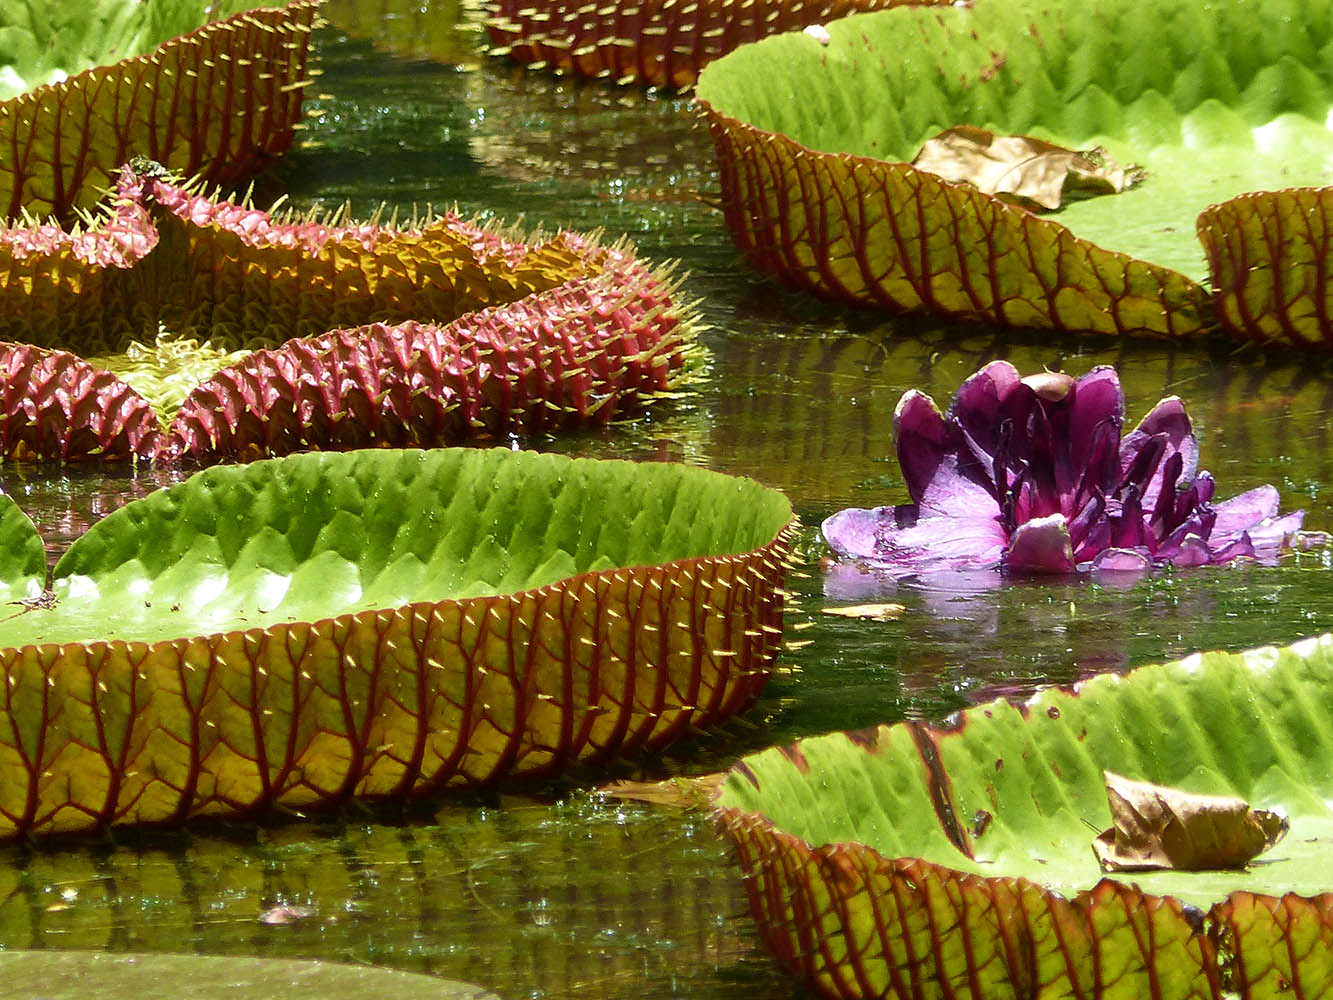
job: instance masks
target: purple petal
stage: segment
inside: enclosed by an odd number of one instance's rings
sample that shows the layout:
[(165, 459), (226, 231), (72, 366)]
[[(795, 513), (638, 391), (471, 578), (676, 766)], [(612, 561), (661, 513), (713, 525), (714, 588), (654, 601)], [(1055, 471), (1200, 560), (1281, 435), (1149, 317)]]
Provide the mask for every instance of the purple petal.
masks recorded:
[(1067, 399), (1067, 416), (1066, 443), (1057, 449), (1055, 477), (1062, 499), (1071, 496), (1075, 490), (1088, 489), (1095, 484), (1108, 492), (1115, 487), (1109, 480), (1112, 474), (1107, 460), (1113, 452), (1107, 448), (1119, 443), (1119, 431), (1123, 418), (1124, 398), (1117, 372), (1111, 366), (1098, 366), (1076, 379)]
[(1122, 474), (1121, 490), (1135, 489), (1141, 497), (1146, 493), (1151, 482), (1164, 478), (1158, 473), (1168, 449), (1168, 440), (1166, 434), (1157, 434), (1146, 438)]
[(1106, 500), (1099, 490), (1093, 494), (1074, 518), (1069, 522), (1069, 530), (1072, 543), (1076, 550), (1083, 545), (1097, 523), (1104, 520), (1106, 509)]
[(1223, 562), (1235, 556), (1224, 556), (1220, 553), (1212, 551), (1205, 540), (1196, 534), (1188, 534), (1183, 539), (1170, 557), (1170, 562), (1177, 567), (1187, 567), (1200, 566)]
[(1170, 521), (1172, 530), (1195, 513), (1201, 507), (1210, 503), (1215, 492), (1215, 482), (1207, 471), (1200, 473), (1186, 488), (1178, 490), (1175, 497), (1174, 514)]
[(964, 381), (952, 401), (948, 416), (949, 421), (958, 426), (973, 457), (988, 473), (992, 468), (1002, 421), (1001, 417), (1011, 396), (1021, 385), (1021, 379), (1013, 365), (1006, 361), (995, 361), (987, 365)]
[(1113, 547), (1122, 548), (1148, 547), (1155, 541), (1147, 530), (1144, 521), (1142, 508), (1137, 489), (1131, 486), (1122, 501), (1120, 513), (1111, 519), (1111, 528), (1110, 543)]
[(1002, 565), (1005, 571), (1012, 574), (1023, 573), (1072, 573), (1076, 568), (1067, 524), (1063, 515), (1059, 513), (1022, 523), (1013, 535), (1008, 548), (1004, 553)]
[(1174, 560), (1175, 556), (1189, 537), (1193, 535), (1205, 540), (1212, 540), (1217, 544), (1213, 533), (1216, 517), (1215, 511), (1212, 507), (1202, 506), (1197, 509), (1179, 525), (1164, 539), (1159, 542), (1155, 555), (1160, 560)]
[(1094, 428), (1086, 452), (1087, 459), (1071, 499), (1066, 495), (1061, 499), (1066, 513), (1082, 507), (1093, 494), (1114, 493), (1120, 482), (1119, 454), (1120, 444), (1120, 424), (1118, 420), (1106, 420)]
[(833, 514), (822, 523), (821, 530), (828, 544), (838, 556), (851, 559), (874, 560), (877, 556), (880, 538), (886, 530), (896, 530), (915, 522), (917, 514), (916, 509), (909, 504), (896, 507), (879, 507), (871, 509), (846, 509)]
[(1248, 533), (1243, 533), (1240, 537), (1224, 547), (1212, 552), (1210, 561), (1214, 564), (1223, 564), (1239, 558), (1254, 557), (1256, 553)]
[(894, 552), (893, 561), (917, 572), (932, 568), (975, 569), (991, 568), (999, 564), (1006, 540), (1003, 530), (996, 517), (937, 517), (920, 520), (917, 524), (886, 537), (885, 542)]
[(1258, 525), (1265, 520), (1277, 516), (1280, 500), (1277, 489), (1270, 485), (1263, 485), (1213, 506), (1217, 518), (1213, 529), (1214, 533), (1212, 537), (1215, 544), (1225, 544), (1241, 533)]
[(953, 516), (988, 516), (997, 509), (988, 475), (976, 465), (966, 453), (958, 429), (946, 423), (929, 397), (914, 390), (904, 394), (897, 406), (894, 419), (898, 458), (911, 497), (925, 512)]
[(981, 569), (997, 565), (1005, 543), (1004, 533), (996, 517), (925, 517), (914, 521), (906, 512), (916, 513), (913, 507), (881, 508), (871, 510), (851, 509), (835, 513), (823, 523), (822, 530), (830, 546), (840, 557), (858, 559), (868, 565), (901, 575), (931, 568)]
[(899, 463), (912, 501), (918, 502), (951, 444), (950, 429), (931, 398), (916, 390), (910, 390), (901, 397), (894, 414), (894, 432)]
[(1176, 451), (1164, 464), (1160, 491), (1151, 516), (1150, 525), (1156, 535), (1160, 536), (1174, 530), (1177, 495), (1177, 483), (1183, 467), (1183, 459), (1180, 453)]
[(1299, 510), (1281, 517), (1267, 520), (1248, 529), (1246, 533), (1252, 544), (1254, 557), (1266, 562), (1273, 561), (1287, 548), (1304, 548), (1306, 544), (1301, 532), (1304, 512)]
[(1122, 476), (1127, 472), (1142, 448), (1154, 437), (1162, 434), (1166, 435), (1164, 453), (1152, 478), (1142, 485), (1142, 502), (1147, 509), (1154, 508), (1162, 486), (1161, 470), (1172, 454), (1179, 453), (1182, 457), (1181, 481), (1188, 482), (1194, 479), (1198, 460), (1198, 447), (1188, 415), (1182, 402), (1178, 397), (1173, 396), (1162, 400), (1146, 415), (1135, 430), (1124, 438), (1121, 448), (1121, 468)]

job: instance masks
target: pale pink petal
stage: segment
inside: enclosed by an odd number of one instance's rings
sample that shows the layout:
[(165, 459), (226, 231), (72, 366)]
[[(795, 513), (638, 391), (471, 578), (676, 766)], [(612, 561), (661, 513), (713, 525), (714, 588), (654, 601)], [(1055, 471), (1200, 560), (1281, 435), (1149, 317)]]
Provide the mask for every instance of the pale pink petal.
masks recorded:
[(1053, 514), (1046, 517), (1036, 518), (1018, 526), (1003, 557), (1003, 567), (1007, 573), (1070, 573), (1075, 571), (1074, 557), (1067, 524), (1063, 515)]
[(1090, 567), (1095, 574), (1145, 574), (1151, 570), (1153, 563), (1149, 555), (1142, 550), (1129, 548), (1108, 548), (1099, 553), (1092, 562)]

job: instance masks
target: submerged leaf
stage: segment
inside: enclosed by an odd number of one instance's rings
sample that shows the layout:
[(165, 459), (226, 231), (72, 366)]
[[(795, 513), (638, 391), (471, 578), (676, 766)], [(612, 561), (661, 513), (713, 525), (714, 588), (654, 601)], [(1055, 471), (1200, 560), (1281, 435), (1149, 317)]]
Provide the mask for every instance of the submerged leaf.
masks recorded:
[(955, 126), (926, 141), (911, 165), (955, 182), (967, 182), (985, 193), (999, 195), (1016, 202), (1050, 210), (1059, 209), (1065, 196), (1116, 194), (1140, 182), (1145, 176), (1142, 168), (1117, 166), (1101, 148), (1077, 151), (1025, 135), (1002, 135), (974, 126)]
[(39, 997), (45, 1000), (183, 1000), (270, 1000), (326, 1000), (351, 997), (373, 997), (377, 1000), (499, 1000), (493, 993), (470, 983), (361, 964), (261, 957), (81, 950), (42, 948), (38, 950), (0, 950), (0, 974), (11, 997)]
[(1273, 846), (1288, 832), (1288, 818), (1272, 811), (1251, 809), (1245, 800), (1232, 796), (1202, 795), (1140, 781), (1134, 781), (1107, 770), (1104, 775), (1113, 824), (1093, 841), (1093, 851), (1105, 871), (1129, 871), (1159, 869), (1198, 870), (1239, 868)]

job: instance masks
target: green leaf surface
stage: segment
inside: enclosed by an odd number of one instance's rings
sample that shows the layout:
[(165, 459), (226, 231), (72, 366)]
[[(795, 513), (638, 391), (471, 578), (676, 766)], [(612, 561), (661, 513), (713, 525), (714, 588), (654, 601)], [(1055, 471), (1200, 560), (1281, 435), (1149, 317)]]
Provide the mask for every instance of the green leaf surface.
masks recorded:
[[(714, 804), (736, 850), (760, 932), (779, 963), (818, 991), (832, 997), (1089, 996), (1162, 1000), (1272, 1000), (1325, 995), (1333, 977), (1333, 868), (1328, 863), (1333, 827), (1333, 635), (1278, 649), (1199, 654), (1180, 661), (1041, 692), (1020, 707), (1001, 701), (966, 710), (942, 728), (911, 722), (855, 734), (832, 734), (746, 758), (730, 773)], [(1186, 791), (1235, 795), (1290, 816), (1289, 836), (1242, 870), (1162, 871), (1103, 876), (1090, 843), (1111, 822), (1102, 772), (1108, 769)]]
[[(765, 815), (777, 828), (813, 844), (861, 842), (885, 857), (915, 857), (981, 876), (1020, 876), (1066, 894), (1089, 889), (1104, 877), (1090, 847), (1095, 835), (1112, 824), (1102, 774), (1107, 768), (1134, 778), (1198, 793), (1240, 796), (1256, 808), (1283, 810), (1291, 819), (1290, 835), (1246, 870), (1205, 872), (1137, 872), (1120, 878), (1154, 894), (1168, 894), (1203, 908), (1237, 890), (1312, 895), (1333, 889), (1333, 810), (1333, 636), (1279, 649), (1200, 654), (1174, 663), (1141, 669), (1126, 677), (1103, 675), (1081, 684), (1076, 692), (1049, 688), (1021, 707), (1001, 701), (967, 710), (945, 730), (903, 725), (882, 728), (866, 744), (839, 733), (800, 742), (794, 752), (768, 751), (747, 761), (727, 782), (718, 804)], [(931, 776), (930, 758), (937, 760), (940, 778)]]
[(162, 43), (237, 12), (271, 4), (257, 3), (252, 0), (221, 0), (211, 3), (201, 0), (84, 0), (78, 3), (52, 3), (45, 0), (0, 0), (0, 101), (44, 84), (58, 83), (83, 70), (146, 54)]
[(1333, 101), (1333, 7), (1325, 0), (1202, 2), (1198, 0), (1152, 0), (1142, 3), (1044, 3), (1031, 0), (978, 0), (977, 4), (936, 9), (898, 9), (846, 18), (828, 25), (829, 44), (803, 34), (782, 35), (738, 50), (702, 74), (697, 94), (720, 111), (762, 129), (784, 134), (815, 150), (907, 162), (927, 138), (949, 125), (970, 124), (1001, 132), (1030, 134), (1077, 149), (1103, 144), (1117, 161), (1143, 164), (1150, 175), (1141, 186), (1120, 195), (1077, 202), (1052, 217), (1100, 246), (1182, 271), (1197, 280), (1207, 273), (1194, 221), (1206, 206), (1250, 190), (1329, 183), (1333, 136), (1326, 125)]
[(458, 449), (427, 452), (385, 451), (305, 455), (203, 471), (186, 482), (132, 503), (103, 519), (69, 549), (53, 571), (57, 606), (0, 622), (0, 645), (108, 640), (148, 641), (296, 621), (313, 621), (349, 612), (518, 592), (591, 571), (746, 551), (767, 543), (791, 516), (784, 499), (753, 482), (674, 465), (579, 461), (524, 452)]
[(748, 706), (762, 689), (781, 640), (782, 580), (794, 523), (786, 498), (755, 483), (684, 465), (583, 460), (528, 452), (457, 450), (315, 453), (211, 470), (124, 507), (96, 524), (60, 559), (46, 600), (0, 623), (0, 838), (83, 833), (134, 824), (176, 825), (192, 818), (328, 808), (352, 797), (399, 800), (512, 777), (550, 775), (570, 766), (667, 746), (693, 728), (711, 726)]
[[(46, 565), (44, 547), (32, 522), (9, 495), (0, 493), (0, 606), (8, 602), (36, 597), (42, 592), (46, 578)], [(4, 617), (4, 612), (0, 609), (0, 617)]]
[(104, 1000), (177, 1000), (186, 996), (200, 1000), (264, 1000), (279, 996), (286, 1000), (325, 1000), (332, 997), (372, 996), (380, 1000), (495, 1000), (495, 995), (478, 986), (434, 977), (360, 965), (254, 957), (231, 957), (188, 954), (134, 954), (50, 949), (42, 951), (0, 951), (0, 974), (10, 995), (56, 1000), (86, 1000), (93, 995)]

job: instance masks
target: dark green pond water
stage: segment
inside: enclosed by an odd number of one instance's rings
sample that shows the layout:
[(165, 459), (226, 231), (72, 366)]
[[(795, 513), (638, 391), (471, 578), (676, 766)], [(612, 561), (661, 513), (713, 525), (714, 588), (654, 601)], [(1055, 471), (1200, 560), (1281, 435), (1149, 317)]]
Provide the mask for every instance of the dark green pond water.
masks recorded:
[[(1011, 586), (983, 593), (898, 592), (905, 614), (886, 624), (825, 617), (816, 525), (839, 507), (903, 501), (905, 494), (891, 446), (892, 409), (904, 389), (921, 386), (943, 404), (963, 377), (990, 359), (1006, 356), (1022, 369), (1119, 367), (1133, 421), (1164, 394), (1186, 398), (1222, 497), (1271, 481), (1314, 529), (1333, 529), (1333, 459), (1328, 426), (1333, 381), (1322, 362), (1230, 346), (1182, 348), (933, 326), (822, 306), (787, 294), (749, 270), (734, 250), (717, 211), (711, 144), (684, 100), (566, 82), (492, 63), (462, 70), (424, 57), (478, 61), (448, 20), (407, 9), (356, 13), (342, 0), (317, 38), (324, 65), (305, 142), (255, 187), (261, 205), (284, 193), (297, 207), (447, 205), (535, 225), (627, 233), (649, 259), (680, 261), (687, 294), (699, 299), (712, 361), (707, 379), (689, 401), (602, 432), (522, 444), (586, 455), (681, 461), (753, 476), (788, 493), (806, 525), (801, 548), (814, 559), (794, 582), (800, 605), (787, 616), (791, 650), (755, 710), (726, 729), (618, 774), (647, 777), (716, 770), (750, 749), (824, 731), (910, 717), (938, 718), (969, 702), (1204, 649), (1288, 641), (1333, 627), (1333, 569), (1322, 554), (1279, 567), (1178, 572), (1120, 590), (1076, 582)], [(0, 948), (79, 947), (326, 958), (383, 965), (473, 981), (506, 998), (607, 997), (788, 998), (794, 992), (761, 951), (725, 850), (704, 818), (596, 799), (573, 782), (538, 794), (432, 804), (400, 816), (354, 813), (316, 823), (213, 831), (48, 851), (4, 850), (0, 878)], [(108, 511), (170, 477), (6, 467), (3, 480), (57, 547)], [(280, 904), (312, 908), (313, 916), (283, 927), (259, 922), (261, 912)]]

